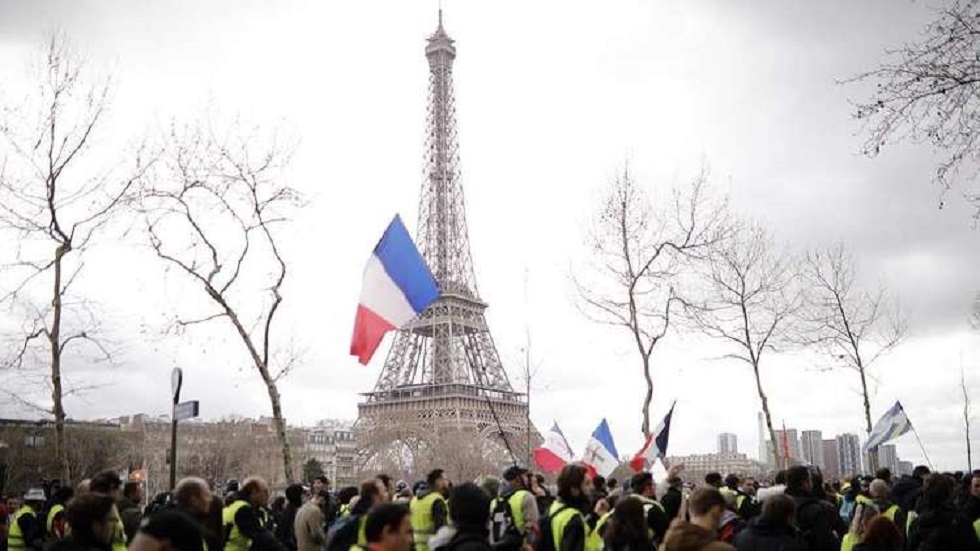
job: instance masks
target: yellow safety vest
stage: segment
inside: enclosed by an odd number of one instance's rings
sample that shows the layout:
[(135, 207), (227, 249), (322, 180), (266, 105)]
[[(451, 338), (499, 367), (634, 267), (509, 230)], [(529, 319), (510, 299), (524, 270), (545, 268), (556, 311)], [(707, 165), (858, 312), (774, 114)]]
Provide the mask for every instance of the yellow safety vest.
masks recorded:
[(339, 515), (340, 517), (344, 517), (349, 515), (350, 513), (350, 508), (348, 504), (343, 504), (340, 506)]
[(978, 519), (974, 524), (973, 526), (979, 540), (980, 538), (980, 519)]
[(225, 551), (249, 551), (252, 544), (252, 540), (244, 535), (240, 530), (235, 522), (235, 517), (238, 511), (245, 507), (252, 507), (248, 501), (239, 499), (223, 509), (222, 516), (225, 538)]
[(861, 542), (861, 538), (851, 533), (846, 533), (842, 540), (841, 547), (841, 551), (852, 551), (854, 546)]
[(597, 521), (594, 528), (589, 534), (587, 540), (587, 546), (591, 549), (602, 549), (604, 546), (604, 538), (602, 532), (604, 526), (612, 515), (615, 509), (612, 509), (601, 516)]
[[(517, 529), (521, 535), (525, 535), (526, 531), (525, 520), (523, 508), (524, 497), (530, 492), (523, 490), (518, 490), (511, 495), (507, 501), (510, 508), (513, 519)], [(503, 497), (499, 497), (492, 500), (490, 508), (492, 514)]]
[(898, 512), (899, 508), (898, 506), (893, 504), (887, 509), (883, 512), (881, 514), (890, 520), (894, 522), (896, 513)]
[(438, 492), (433, 491), (422, 498), (415, 497), (410, 501), (410, 512), (411, 522), (415, 538), (415, 547), (416, 551), (429, 551), (428, 542), (429, 538), (435, 534), (435, 524), (432, 512), (435, 502), (440, 501), (446, 506), (445, 498)]
[[(665, 514), (666, 514), (665, 510), (662, 505), (662, 504), (657, 501), (641, 496), (635, 496), (643, 502), (643, 508), (645, 519), (649, 514), (650, 510), (655, 507)], [(652, 527), (650, 527), (649, 532), (651, 539), (661, 538), (666, 534), (656, 534)]]
[(27, 546), (19, 522), (20, 518), (26, 515), (36, 516), (35, 512), (31, 507), (24, 505), (16, 512), (9, 525), (7, 547), (8, 551), (26, 550)]
[[(549, 513), (551, 516), (551, 527), (554, 545), (554, 549), (560, 550), (565, 529), (571, 520), (577, 516), (580, 517), (587, 530), (587, 524), (579, 511), (573, 507), (567, 507), (559, 501), (555, 501), (551, 506)], [(589, 543), (590, 538), (588, 532), (585, 539), (586, 541), (586, 547), (592, 547)]]
[(873, 501), (869, 498), (859, 493), (856, 497), (856, 503), (859, 504), (865, 504), (863, 505), (873, 504)]
[(127, 539), (125, 533), (123, 524), (118, 510), (115, 504), (112, 505), (112, 513), (115, 518), (113, 522), (113, 527), (112, 542), (111, 546), (113, 551), (127, 551)]
[(47, 532), (50, 536), (55, 537), (60, 535), (54, 534), (53, 530), (54, 524), (54, 520), (57, 515), (65, 510), (64, 505), (60, 504), (56, 504), (51, 507), (48, 513), (46, 521), (46, 526)]

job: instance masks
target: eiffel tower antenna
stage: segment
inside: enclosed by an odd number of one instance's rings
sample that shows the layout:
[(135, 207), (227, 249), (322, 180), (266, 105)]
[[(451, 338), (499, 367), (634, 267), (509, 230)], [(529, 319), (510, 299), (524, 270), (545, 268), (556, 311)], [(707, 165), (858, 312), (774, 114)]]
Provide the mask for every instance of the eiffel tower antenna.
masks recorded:
[[(494, 459), (491, 447), (500, 452), (495, 468), (514, 459), (510, 439), (521, 442), (527, 433), (525, 395), (514, 390), (503, 367), (484, 315), (487, 305), (479, 296), (469, 242), (463, 189), (460, 179), (453, 69), (456, 53), (455, 41), (444, 31), (441, 4), (437, 29), (428, 39), (425, 49), (429, 70), (424, 162), (425, 168), (420, 197), (416, 242), (439, 286), (440, 298), (396, 334), (374, 389), (363, 396), (355, 429), (361, 448), (365, 450), (364, 464), (373, 461), (380, 468), (385, 458), (403, 465), (405, 447), (411, 448), (409, 463), (423, 461), (418, 455), (427, 450), (426, 462), (440, 462), (442, 437), (454, 433), (466, 435), (465, 441), (481, 447), (476, 455), (485, 460)], [(437, 466), (432, 464), (413, 467), (419, 469)]]

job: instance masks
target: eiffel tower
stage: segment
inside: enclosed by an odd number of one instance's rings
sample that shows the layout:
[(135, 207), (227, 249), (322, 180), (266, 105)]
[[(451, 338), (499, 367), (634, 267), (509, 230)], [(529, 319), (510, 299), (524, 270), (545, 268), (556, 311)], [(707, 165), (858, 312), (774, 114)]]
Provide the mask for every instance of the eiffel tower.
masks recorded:
[(496, 473), (507, 463), (526, 460), (528, 441), (541, 439), (527, 418), (528, 408), (524, 395), (514, 391), (501, 362), (485, 318), (486, 303), (479, 297), (469, 245), (463, 191), (460, 181), (452, 70), (456, 52), (454, 42), (444, 31), (440, 9), (438, 30), (427, 40), (425, 52), (429, 67), (427, 127), (425, 154), (425, 177), (421, 191), (416, 241), (437, 282), (441, 296), (414, 320), (397, 332), (379, 378), (372, 392), (364, 393), (355, 429), (362, 455), (362, 469), (383, 469), (417, 476), (438, 465), (458, 477), (488, 473), (452, 472), (492, 468)]

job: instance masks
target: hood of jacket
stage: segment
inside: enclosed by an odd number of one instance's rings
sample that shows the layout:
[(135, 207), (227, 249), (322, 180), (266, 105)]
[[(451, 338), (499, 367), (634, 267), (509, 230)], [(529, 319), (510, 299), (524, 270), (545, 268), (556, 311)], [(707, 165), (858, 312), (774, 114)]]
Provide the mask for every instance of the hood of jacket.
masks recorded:
[(891, 496), (892, 500), (900, 507), (906, 510), (915, 510), (918, 499), (921, 496), (923, 483), (921, 479), (907, 475), (903, 475), (892, 487)]

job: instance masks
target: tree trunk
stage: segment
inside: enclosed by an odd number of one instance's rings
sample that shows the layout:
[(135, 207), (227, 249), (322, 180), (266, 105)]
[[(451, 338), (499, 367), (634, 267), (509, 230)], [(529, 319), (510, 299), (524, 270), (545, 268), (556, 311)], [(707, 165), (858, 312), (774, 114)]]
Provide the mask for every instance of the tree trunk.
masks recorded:
[[(870, 410), (870, 403), (866, 380), (866, 374), (863, 365), (859, 362), (857, 368), (859, 373), (862, 387), (862, 393), (864, 402), (864, 411), (866, 423), (866, 432), (869, 437), (873, 429), (872, 424)], [(878, 458), (878, 449), (876, 448), (868, 451), (871, 474), (873, 475), (879, 469)]]
[(650, 425), (650, 406), (652, 401), (653, 391), (653, 381), (650, 372), (650, 367), (649, 356), (643, 356), (643, 367), (646, 386), (646, 392), (643, 405), (642, 418), (643, 420), (641, 429), (645, 438), (649, 438), (651, 432)]
[(286, 482), (288, 484), (294, 482), (291, 451), (284, 421), (281, 409), (280, 396), (275, 382), (269, 378), (267, 368), (262, 371), (263, 378), (266, 384), (272, 408), (275, 428), (282, 448), (284, 471)]
[(779, 451), (779, 447), (775, 433), (768, 404), (768, 400), (762, 388), (759, 368), (757, 363), (754, 363), (753, 369), (757, 385), (757, 389), (762, 405), (763, 412), (765, 417), (767, 427), (772, 445), (772, 449), (774, 464), (777, 470), (782, 468), (781, 457)]
[(52, 408), (55, 425), (55, 458), (61, 478), (67, 483), (69, 475), (65, 443), (65, 414), (63, 404), (63, 396), (61, 374), (61, 345), (60, 336), (62, 308), (62, 260), (69, 249), (63, 244), (56, 247), (54, 263), (54, 283), (52, 301), (52, 320), (51, 327), (48, 333), (51, 356)]

